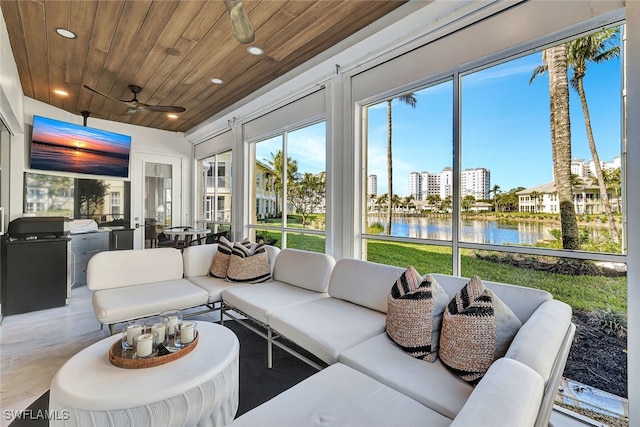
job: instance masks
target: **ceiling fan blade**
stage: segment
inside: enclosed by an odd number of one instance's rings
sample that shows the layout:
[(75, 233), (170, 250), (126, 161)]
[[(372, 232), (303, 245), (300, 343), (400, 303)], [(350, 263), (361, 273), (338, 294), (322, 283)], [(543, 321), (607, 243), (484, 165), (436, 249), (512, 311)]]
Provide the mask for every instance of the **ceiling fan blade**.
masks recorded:
[(255, 33), (251, 22), (244, 7), (242, 0), (224, 0), (230, 19), (234, 35), (241, 44), (245, 44), (253, 42), (255, 38)]
[(93, 92), (110, 99), (128, 105), (128, 108), (125, 114), (134, 114), (140, 111), (158, 112), (175, 113), (180, 113), (186, 111), (186, 108), (178, 106), (150, 105), (142, 103), (137, 100), (137, 95), (142, 89), (141, 87), (133, 85), (129, 85), (129, 88), (133, 94), (133, 100), (123, 100), (117, 99), (83, 84), (84, 87)]
[(83, 85), (83, 87), (95, 93), (110, 99), (115, 101), (120, 102), (127, 103), (131, 101), (120, 100), (112, 97), (108, 95), (90, 87), (86, 85)]
[(138, 102), (137, 108), (141, 111), (161, 112), (172, 113), (180, 113), (186, 111), (186, 108), (177, 106), (152, 105), (143, 104)]

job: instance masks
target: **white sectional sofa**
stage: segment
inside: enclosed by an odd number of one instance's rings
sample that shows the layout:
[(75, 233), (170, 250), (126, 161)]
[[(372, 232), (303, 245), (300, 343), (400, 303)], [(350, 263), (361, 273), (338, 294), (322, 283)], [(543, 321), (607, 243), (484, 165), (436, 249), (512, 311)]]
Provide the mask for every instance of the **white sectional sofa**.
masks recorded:
[[(411, 357), (393, 342), (385, 332), (387, 297), (392, 286), (405, 269), (353, 259), (335, 260), (328, 255), (290, 249), (269, 248), (273, 280), (257, 284), (234, 284), (207, 275), (218, 245), (188, 247), (182, 255), (174, 249), (105, 252), (92, 258), (88, 271), (88, 286), (94, 290), (94, 308), (100, 323), (110, 324), (157, 313), (165, 309), (203, 305), (210, 308), (221, 301), (223, 312), (263, 336), (268, 341), (268, 362), (271, 367), (271, 344), (278, 345), (318, 368), (320, 372), (234, 421), (233, 426), (362, 425), (384, 425), (523, 426), (547, 426), (556, 392), (574, 334), (570, 307), (543, 291), (493, 282), (484, 282), (513, 312), (522, 323), (504, 357), (496, 361), (475, 388), (457, 377), (438, 360), (432, 363)], [(450, 298), (469, 281), (465, 278), (433, 274)], [(289, 342), (311, 354), (314, 360), (295, 351)]]
[[(284, 337), (322, 361), (324, 366), (297, 354), (301, 358), (319, 369), (330, 366), (297, 386), (239, 418), (233, 425), (253, 425), (258, 419), (261, 425), (300, 425), (302, 420), (317, 418), (317, 423), (301, 423), (308, 425), (410, 425), (411, 416), (389, 421), (399, 413), (395, 404), (414, 408), (434, 425), (547, 426), (575, 329), (571, 321), (571, 307), (554, 299), (548, 292), (506, 284), (484, 281), (485, 286), (490, 289), (510, 308), (523, 324), (513, 340), (504, 358), (474, 387), (458, 378), (439, 361), (430, 363), (409, 356), (388, 337), (385, 331), (387, 297), (392, 285), (405, 269), (353, 259), (340, 259), (331, 272), (326, 295), (287, 305), (270, 305), (270, 300), (252, 292), (258, 285), (228, 289), (221, 293), (226, 311), (236, 309), (251, 317), (255, 316), (268, 330), (267, 339), (278, 345), (280, 337)], [(451, 298), (468, 282), (467, 278), (433, 274), (437, 281)], [(281, 297), (292, 291), (283, 282), (271, 288), (271, 283), (259, 284), (261, 291), (270, 289)], [(307, 267), (299, 263), (288, 263), (290, 277), (298, 275), (297, 281), (304, 280)], [(371, 395), (371, 390), (379, 390), (394, 403), (379, 404)], [(357, 391), (343, 388), (352, 381)], [(462, 420), (478, 420), (466, 425)], [(349, 407), (348, 411), (338, 409), (345, 405)], [(255, 301), (261, 301), (257, 311)], [(280, 257), (290, 250), (282, 250)]]
[[(243, 284), (227, 282), (223, 279), (213, 277), (208, 275), (218, 244), (190, 246), (182, 252), (173, 248), (159, 248), (151, 250), (130, 250), (101, 252), (92, 257), (87, 268), (87, 287), (93, 291), (92, 301), (97, 320), (103, 325), (108, 325), (112, 334), (116, 324), (130, 320), (158, 314), (163, 311), (173, 309), (181, 310), (201, 307), (207, 311), (220, 309), (222, 290), (231, 287), (243, 286)], [(279, 251), (278, 247), (266, 246), (272, 268)]]

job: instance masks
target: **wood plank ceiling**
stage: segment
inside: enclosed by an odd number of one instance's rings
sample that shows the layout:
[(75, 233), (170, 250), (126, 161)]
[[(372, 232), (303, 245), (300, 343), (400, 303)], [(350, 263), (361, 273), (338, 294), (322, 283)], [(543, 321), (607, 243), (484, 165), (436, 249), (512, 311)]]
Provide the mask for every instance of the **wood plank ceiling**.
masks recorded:
[[(173, 131), (186, 131), (402, 5), (407, 0), (245, 0), (244, 4), (257, 36), (251, 45), (262, 47), (266, 54), (253, 57), (234, 37), (223, 0), (199, 1), (136, 0), (132, 1), (47, 1), (1, 0), (0, 4), (25, 95), (76, 114), (86, 110), (94, 117)], [(131, 100), (130, 83), (142, 87), (138, 100), (146, 104), (183, 106), (187, 111), (170, 120), (165, 113), (151, 112), (127, 113), (127, 105), (96, 94), (82, 87), (86, 85), (117, 99)], [(56, 34), (56, 28), (65, 28), (74, 32), (78, 38), (70, 40)], [(55, 95), (56, 88), (69, 92), (67, 97)], [(225, 82), (220, 85), (212, 84), (210, 78), (220, 78)]]

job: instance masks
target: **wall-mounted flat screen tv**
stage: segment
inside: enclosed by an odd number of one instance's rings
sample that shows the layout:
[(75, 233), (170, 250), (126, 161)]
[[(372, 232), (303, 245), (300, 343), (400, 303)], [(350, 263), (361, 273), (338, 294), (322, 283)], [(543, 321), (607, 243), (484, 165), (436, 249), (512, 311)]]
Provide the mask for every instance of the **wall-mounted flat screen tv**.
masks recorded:
[(128, 177), (131, 137), (126, 135), (101, 130), (38, 116), (33, 116), (33, 125), (30, 158), (30, 168), (33, 169), (118, 177)]

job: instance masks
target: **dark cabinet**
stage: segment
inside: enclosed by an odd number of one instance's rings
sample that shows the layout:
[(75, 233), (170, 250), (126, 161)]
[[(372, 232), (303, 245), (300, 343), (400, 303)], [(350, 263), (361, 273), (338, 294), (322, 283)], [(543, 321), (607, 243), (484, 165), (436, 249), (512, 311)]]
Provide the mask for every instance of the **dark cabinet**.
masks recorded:
[(109, 250), (124, 250), (133, 249), (134, 231), (133, 229), (116, 229), (111, 231), (110, 236), (110, 243)]
[(69, 241), (67, 237), (24, 240), (11, 240), (5, 236), (3, 240), (2, 258), (2, 287), (1, 291), (2, 301), (2, 310), (4, 315), (19, 314), (44, 309), (64, 306), (67, 300), (69, 279), (68, 270), (68, 250)]

